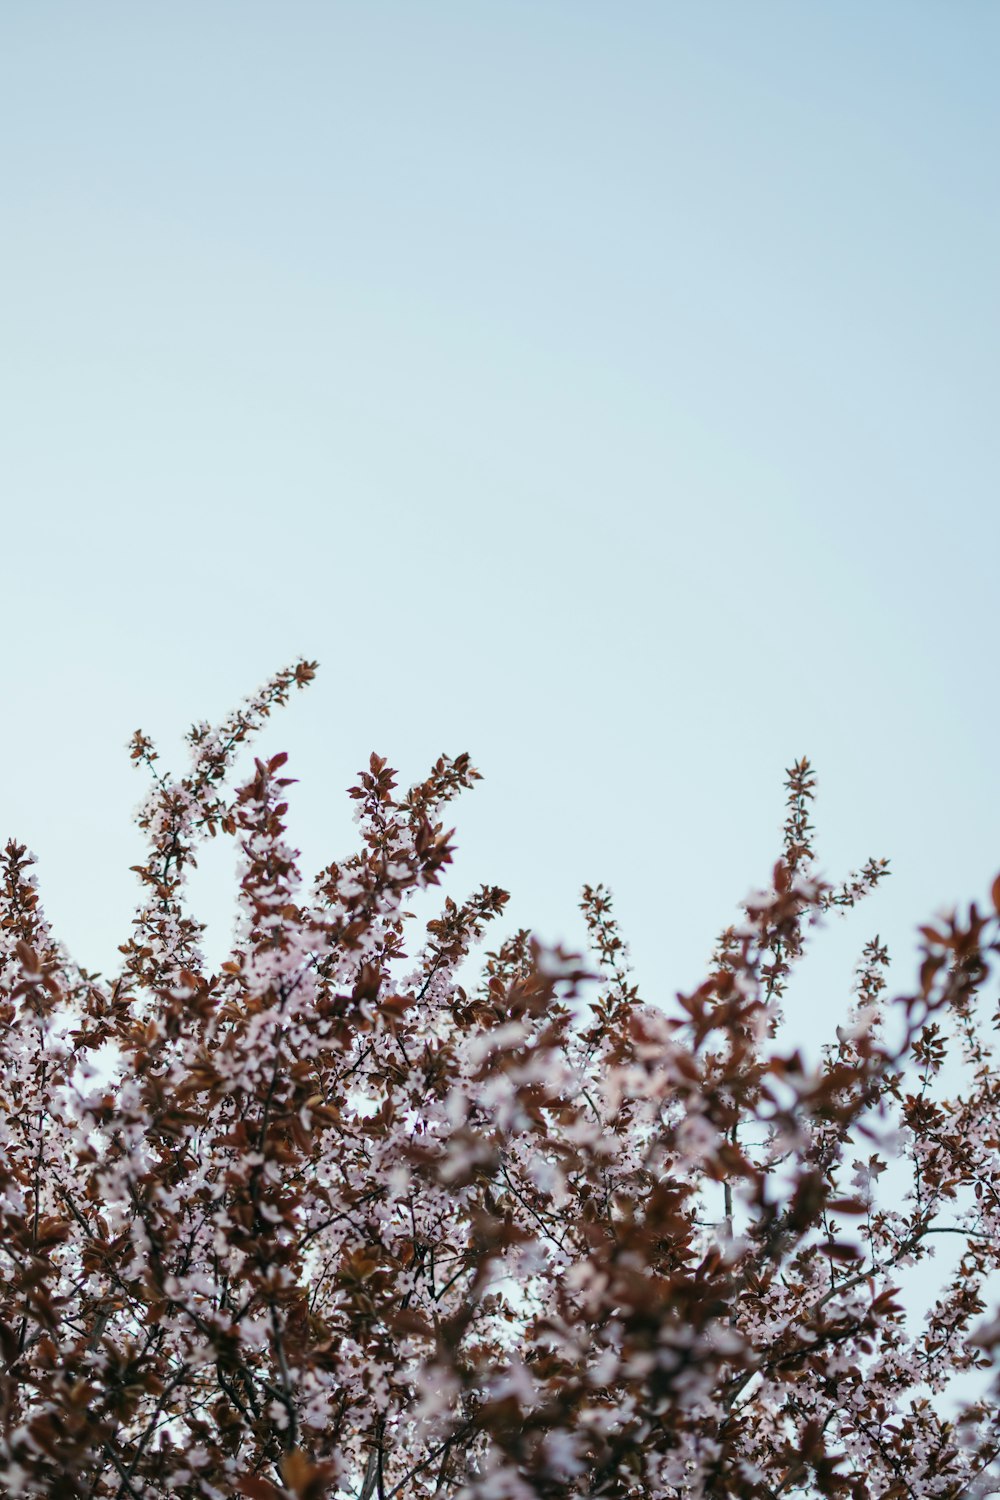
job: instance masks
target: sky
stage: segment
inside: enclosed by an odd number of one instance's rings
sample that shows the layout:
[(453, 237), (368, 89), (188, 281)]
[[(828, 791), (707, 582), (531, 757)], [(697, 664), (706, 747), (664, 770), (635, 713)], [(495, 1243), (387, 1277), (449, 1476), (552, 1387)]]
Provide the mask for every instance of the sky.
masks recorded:
[[(347, 787), (374, 748), (415, 781), (439, 753), (469, 750), (486, 779), (457, 805), (456, 899), (486, 880), (513, 892), (507, 925), (579, 946), (582, 882), (610, 884), (645, 998), (661, 1002), (700, 982), (715, 937), (780, 852), (784, 768), (804, 754), (817, 766), (819, 865), (833, 879), (872, 855), (890, 857), (894, 876), (851, 919), (820, 934), (793, 995), (802, 1036), (815, 1041), (839, 1020), (856, 955), (876, 931), (891, 945), (898, 989), (915, 973), (915, 927), (940, 907), (984, 896), (1000, 866), (996, 694), (1000, 349), (999, 8), (988, 3), (617, 3), (190, 3), (32, 3), (0, 15), (0, 484), (3, 596), (0, 828), (36, 850), (43, 896), (57, 932), (87, 968), (110, 970), (139, 894), (132, 815), (145, 789), (125, 746), (141, 725), (180, 770), (187, 725), (220, 717), (275, 669), (300, 655), (320, 661), (318, 680), (267, 727), (263, 749), (291, 753), (291, 828), (308, 873), (354, 847)], [(213, 847), (194, 884), (215, 954), (228, 938), (232, 852)]]

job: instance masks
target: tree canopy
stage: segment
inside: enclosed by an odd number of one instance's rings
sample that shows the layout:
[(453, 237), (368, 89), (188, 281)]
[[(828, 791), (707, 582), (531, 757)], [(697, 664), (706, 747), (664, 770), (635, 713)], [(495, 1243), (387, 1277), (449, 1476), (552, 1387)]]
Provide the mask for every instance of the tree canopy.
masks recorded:
[[(409, 908), (416, 894), (441, 883), (453, 854), (448, 804), (479, 777), (468, 756), (443, 757), (408, 791), (376, 754), (353, 787), (359, 847), (304, 882), (287, 835), (286, 756), (255, 759), (250, 777), (232, 788), (239, 752), (317, 664), (303, 661), (280, 673), (221, 725), (191, 728), (187, 773), (166, 775), (151, 740), (137, 732), (131, 753), (151, 782), (138, 819), (146, 841), (141, 900), (113, 977), (87, 973), (59, 944), (44, 915), (28, 848), (10, 840), (0, 864), (0, 1491), (13, 1496), (399, 1500), (768, 1499), (783, 1496), (950, 1500), (999, 1493), (1000, 1424), (986, 1376), (1000, 1331), (989, 1282), (1000, 1261), (1000, 1087), (992, 1044), (1000, 1013), (988, 989), (1000, 947), (1000, 880), (985, 903), (921, 929), (922, 959), (911, 991), (888, 1000), (884, 945), (865, 945), (849, 1007), (814, 1059), (786, 1043), (780, 1004), (813, 925), (832, 909), (855, 906), (887, 872), (875, 859), (838, 885), (819, 878), (809, 816), (816, 781), (806, 759), (787, 772), (788, 814), (772, 877), (721, 935), (703, 985), (660, 1004), (641, 996), (628, 967), (609, 892), (588, 886), (581, 897), (593, 953), (583, 959), (517, 931), (473, 957), (508, 896), (486, 886), (421, 925)], [(210, 968), (184, 886), (204, 840), (234, 838), (240, 850), (237, 927), (227, 960)], [(906, 1312), (899, 1276), (928, 1257), (937, 1236), (959, 1249), (923, 1317)]]

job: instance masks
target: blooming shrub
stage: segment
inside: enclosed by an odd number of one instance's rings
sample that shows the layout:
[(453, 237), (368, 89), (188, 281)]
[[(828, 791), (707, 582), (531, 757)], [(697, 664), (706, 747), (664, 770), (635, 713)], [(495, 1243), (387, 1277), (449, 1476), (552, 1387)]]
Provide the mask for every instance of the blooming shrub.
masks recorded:
[[(278, 676), (219, 728), (194, 727), (187, 775), (164, 776), (152, 743), (138, 732), (131, 751), (152, 782), (138, 820), (148, 842), (140, 905), (115, 978), (88, 975), (57, 944), (43, 915), (27, 849), (6, 844), (0, 902), (0, 1489), (10, 1495), (69, 1497), (466, 1497), (477, 1500), (571, 1497), (960, 1497), (995, 1493), (1000, 1434), (994, 1405), (980, 1401), (947, 1421), (942, 1402), (955, 1378), (986, 1370), (1000, 1331), (984, 1300), (1000, 1251), (1000, 1089), (988, 1041), (1000, 1020), (982, 993), (1000, 941), (997, 902), (927, 928), (916, 989), (885, 1005), (886, 952), (876, 939), (865, 950), (851, 1013), (812, 1065), (781, 1043), (780, 1000), (814, 921), (834, 908), (854, 905), (886, 872), (878, 861), (837, 887), (817, 878), (808, 813), (815, 783), (805, 760), (788, 772), (788, 820), (772, 880), (720, 939), (706, 982), (665, 1009), (642, 1001), (631, 981), (607, 891), (583, 891), (595, 969), (518, 931), (487, 953), (471, 981), (469, 953), (508, 898), (489, 886), (444, 907), (417, 938), (407, 903), (441, 879), (453, 852), (444, 809), (478, 777), (467, 756), (444, 757), (406, 794), (378, 755), (353, 788), (361, 847), (305, 885), (286, 837), (284, 755), (258, 761), (244, 785), (227, 791), (237, 752), (316, 667), (305, 661)], [(184, 891), (201, 840), (233, 837), (241, 850), (238, 924), (230, 956), (212, 972)], [(922, 1320), (906, 1316), (896, 1294), (900, 1269), (925, 1258), (934, 1235), (958, 1240), (957, 1266)], [(891, 1159), (908, 1180), (893, 1206), (878, 1189)]]

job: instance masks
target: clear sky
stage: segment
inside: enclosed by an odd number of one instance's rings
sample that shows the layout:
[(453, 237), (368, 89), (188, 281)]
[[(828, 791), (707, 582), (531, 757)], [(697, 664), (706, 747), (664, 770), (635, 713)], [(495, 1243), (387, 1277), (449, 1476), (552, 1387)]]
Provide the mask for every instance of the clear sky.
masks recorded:
[[(36, 849), (50, 915), (83, 962), (106, 968), (137, 896), (129, 816), (143, 790), (124, 745), (139, 724), (175, 753), (191, 720), (214, 717), (297, 653), (320, 659), (321, 676), (267, 732), (266, 748), (292, 752), (293, 829), (309, 870), (352, 846), (345, 787), (374, 747), (414, 779), (441, 750), (470, 750), (488, 779), (457, 808), (460, 852), (452, 893), (492, 879), (515, 892), (511, 921), (578, 943), (577, 891), (584, 880), (610, 882), (649, 997), (696, 983), (716, 932), (776, 856), (784, 766), (806, 752), (818, 766), (820, 855), (831, 876), (872, 854), (891, 856), (895, 875), (850, 927), (824, 936), (797, 1002), (813, 1036), (863, 940), (878, 929), (911, 975), (914, 925), (943, 903), (983, 894), (1000, 865), (997, 752), (1000, 10), (994, 3), (590, 3), (586, 0), (479, 3), (31, 3), (0, 16), (0, 331), (4, 733), (0, 742), (0, 825)], [(224, 938), (226, 854), (214, 850), (198, 886)]]

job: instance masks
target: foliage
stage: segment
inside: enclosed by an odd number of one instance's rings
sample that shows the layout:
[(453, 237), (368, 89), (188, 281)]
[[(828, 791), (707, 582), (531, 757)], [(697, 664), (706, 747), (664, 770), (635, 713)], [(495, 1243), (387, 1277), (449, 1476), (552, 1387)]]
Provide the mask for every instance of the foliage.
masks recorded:
[[(860, 899), (886, 872), (878, 861), (836, 888), (817, 878), (809, 814), (815, 783), (806, 760), (792, 767), (783, 849), (770, 881), (722, 936), (705, 983), (668, 1010), (643, 1002), (632, 982), (607, 891), (587, 888), (582, 902), (600, 976), (519, 931), (494, 948), (471, 983), (469, 952), (508, 898), (492, 887), (444, 907), (412, 946), (409, 901), (439, 880), (453, 853), (443, 811), (478, 776), (467, 756), (444, 757), (405, 796), (378, 755), (353, 788), (361, 848), (304, 886), (286, 835), (285, 756), (261, 760), (234, 794), (225, 789), (239, 749), (316, 666), (304, 661), (276, 678), (219, 728), (190, 731), (191, 768), (179, 781), (162, 774), (152, 742), (137, 733), (131, 751), (153, 780), (138, 820), (148, 842), (141, 903), (113, 980), (78, 968), (50, 934), (25, 847), (7, 843), (0, 896), (0, 1491), (51, 1497), (467, 1497), (476, 1500), (540, 1497), (951, 1497), (995, 1493), (998, 1419), (985, 1403), (946, 1421), (941, 1402), (956, 1374), (988, 1368), (1000, 1321), (984, 1322), (986, 1285), (1000, 1255), (1000, 1095), (981, 992), (1000, 942), (998, 915), (975, 909), (927, 928), (917, 987), (885, 1006), (885, 948), (868, 943), (850, 1016), (812, 1065), (781, 1043), (780, 1001), (815, 920)], [(241, 849), (238, 925), (232, 952), (216, 973), (206, 968), (184, 887), (202, 839), (231, 836)], [(895, 1293), (901, 1270), (927, 1257), (934, 1235), (958, 1241), (957, 1267), (922, 1321), (905, 1315)], [(904, 1183), (892, 1208), (878, 1186), (891, 1161)]]

